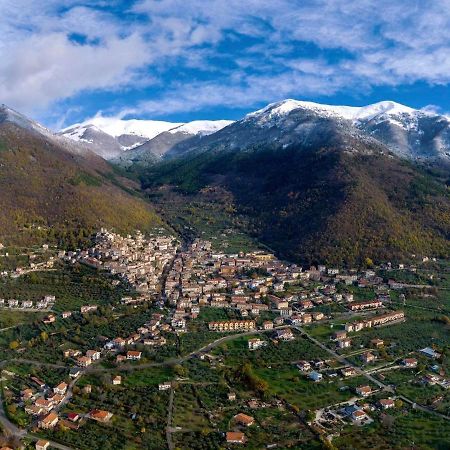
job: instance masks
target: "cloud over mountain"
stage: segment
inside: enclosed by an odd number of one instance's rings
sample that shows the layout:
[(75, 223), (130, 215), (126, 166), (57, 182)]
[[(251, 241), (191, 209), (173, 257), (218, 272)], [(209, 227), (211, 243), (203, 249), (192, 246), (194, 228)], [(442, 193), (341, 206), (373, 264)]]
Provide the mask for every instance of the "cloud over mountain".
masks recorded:
[(289, 96), (331, 96), (352, 89), (352, 95), (362, 95), (377, 86), (402, 86), (419, 82), (431, 85), (447, 85), (450, 81), (450, 45), (446, 35), (450, 22), (450, 2), (446, 0), (430, 3), (380, 0), (375, 7), (372, 1), (293, 0), (265, 1), (211, 0), (206, 8), (204, 1), (193, 0), (186, 3), (179, 0), (122, 2), (91, 2), (43, 0), (37, 9), (31, 0), (1, 1), (0, 31), (4, 38), (0, 47), (0, 97), (2, 101), (27, 112), (38, 111), (42, 118), (60, 114), (75, 103), (82, 103), (86, 117), (101, 109), (116, 113), (164, 115), (181, 111), (198, 111), (217, 106), (245, 108)]

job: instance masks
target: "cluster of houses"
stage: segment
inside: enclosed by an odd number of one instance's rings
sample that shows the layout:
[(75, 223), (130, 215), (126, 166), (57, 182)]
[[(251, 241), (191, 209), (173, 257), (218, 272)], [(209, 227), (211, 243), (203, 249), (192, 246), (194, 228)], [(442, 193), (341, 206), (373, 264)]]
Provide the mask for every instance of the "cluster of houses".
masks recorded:
[(401, 322), (401, 321), (405, 320), (405, 316), (404, 312), (399, 310), (380, 315), (376, 315), (371, 317), (367, 319), (361, 320), (356, 321), (345, 324), (345, 332), (356, 332), (360, 331), (365, 328), (369, 328), (374, 327)]
[[(368, 318), (346, 323), (344, 327), (346, 329), (334, 332), (330, 339), (335, 341), (337, 348), (344, 349), (351, 347), (352, 341), (350, 337), (349, 338), (347, 333), (358, 332), (366, 328), (378, 327), (401, 322), (405, 320), (405, 315), (403, 311), (394, 311), (385, 314), (377, 315)], [(380, 347), (384, 345), (382, 340), (373, 339), (371, 344), (375, 347)], [(365, 363), (372, 362), (369, 355), (369, 360), (363, 362)]]
[[(113, 414), (107, 411), (99, 410), (94, 410), (86, 414), (80, 414), (71, 412), (61, 415), (59, 411), (62, 407), (69, 397), (70, 386), (67, 382), (62, 381), (56, 386), (51, 388), (43, 381), (35, 376), (31, 376), (27, 387), (20, 392), (19, 404), (23, 406), (25, 412), (33, 417), (33, 421), (40, 429), (49, 430), (54, 428), (59, 424), (65, 428), (77, 430), (85, 419), (91, 419), (103, 423), (107, 422), (112, 418)], [(42, 439), (36, 447), (46, 449), (49, 445)], [(95, 355), (89, 355), (95, 358)]]
[(0, 298), (0, 308), (17, 309), (39, 309), (37, 310), (49, 309), (53, 306), (56, 300), (55, 295), (45, 295), (42, 299), (37, 301), (29, 300), (22, 300), (22, 301), (15, 299), (11, 299), (5, 300), (7, 299)]
[(365, 399), (361, 401), (353, 401), (333, 408), (328, 408), (316, 417), (315, 425), (322, 429), (327, 431), (336, 430), (336, 426), (342, 426), (348, 423), (358, 426), (366, 425), (373, 422), (372, 413), (376, 413), (381, 414), (388, 410), (396, 408), (396, 398), (382, 398), (368, 403), (367, 399), (369, 390), (367, 386), (363, 386), (358, 389), (361, 393), (360, 396)]
[(178, 247), (178, 242), (172, 237), (161, 234), (146, 237), (138, 230), (134, 236), (129, 235), (125, 237), (102, 228), (95, 236), (93, 248), (76, 252), (68, 252), (65, 258), (73, 262), (80, 262), (89, 266), (108, 271), (116, 275), (123, 281), (134, 287), (136, 291), (150, 300), (151, 296), (159, 293), (161, 286), (161, 278), (165, 267), (174, 257)]
[(166, 345), (167, 341), (161, 332), (170, 330), (170, 325), (163, 322), (164, 315), (159, 313), (154, 313), (149, 321), (138, 327), (136, 331), (127, 337), (117, 337), (105, 343), (104, 348), (111, 351), (120, 352), (116, 358), (116, 362), (122, 362), (128, 360), (140, 360), (142, 351), (129, 350), (125, 355), (122, 352), (129, 347), (139, 344), (151, 347), (160, 347)]
[(236, 429), (232, 431), (228, 431), (225, 435), (226, 442), (229, 444), (244, 444), (248, 441), (244, 432), (246, 428), (250, 427), (255, 424), (255, 418), (242, 412), (237, 414), (232, 418), (232, 423)]
[[(270, 254), (263, 252), (242, 253), (231, 255), (212, 251), (211, 242), (197, 239), (186, 250), (177, 254), (164, 286), (164, 295), (175, 310), (173, 318), (173, 327), (179, 330), (183, 330), (187, 319), (197, 317), (201, 307), (205, 306), (233, 309), (239, 312), (241, 317), (258, 316), (261, 312), (276, 308), (280, 315), (288, 315), (292, 313), (289, 303), (290, 299), (286, 301), (274, 296), (274, 301), (279, 301), (279, 304), (270, 304), (265, 300), (269, 292), (282, 292), (286, 284), (296, 283), (301, 279), (307, 277), (298, 266), (283, 263)], [(224, 330), (247, 329), (247, 325), (211, 323), (210, 329)]]
[[(120, 363), (125, 361), (134, 360), (140, 360), (142, 355), (142, 351), (130, 350), (129, 347), (134, 347), (139, 344), (155, 347), (166, 345), (166, 338), (161, 335), (161, 331), (168, 331), (170, 326), (162, 322), (164, 316), (158, 313), (154, 313), (149, 321), (138, 328), (136, 332), (126, 337), (117, 337), (106, 342), (102, 349), (87, 350), (84, 355), (79, 349), (66, 349), (62, 351), (65, 358), (72, 358), (78, 367), (82, 368), (86, 368), (90, 366), (96, 361), (100, 360), (103, 352), (113, 352), (117, 353), (116, 362)], [(82, 372), (73, 370), (73, 377), (76, 377)]]
[(69, 385), (66, 382), (62, 381), (56, 386), (50, 389), (43, 381), (33, 375), (30, 379), (30, 385), (37, 386), (37, 390), (30, 387), (22, 390), (20, 394), (24, 407), (25, 412), (37, 419), (37, 423), (40, 428), (47, 429), (53, 428), (59, 421), (57, 410), (66, 397)]
[[(0, 271), (0, 276), (3, 277), (19, 278), (20, 277), (31, 272), (49, 270), (53, 269), (55, 261), (55, 257), (51, 256), (46, 260), (42, 262), (37, 263), (31, 262), (37, 255), (35, 253), (31, 253), (28, 255), (30, 260), (29, 266), (25, 267), (18, 267), (11, 271), (6, 270)], [(7, 254), (4, 256), (8, 256), (8, 252)]]

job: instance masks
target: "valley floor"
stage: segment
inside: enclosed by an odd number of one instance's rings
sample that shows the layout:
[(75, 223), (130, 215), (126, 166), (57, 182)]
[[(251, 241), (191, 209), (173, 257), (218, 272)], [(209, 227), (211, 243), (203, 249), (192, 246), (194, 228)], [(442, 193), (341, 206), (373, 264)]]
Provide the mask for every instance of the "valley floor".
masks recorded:
[[(450, 265), (444, 261), (428, 261), (397, 269), (387, 265), (349, 273), (323, 268), (305, 271), (277, 260), (262, 250), (235, 257), (225, 254), (214, 260), (209, 241), (199, 240), (166, 251), (160, 249), (171, 243), (162, 236), (149, 241), (132, 238), (119, 241), (132, 255), (139, 244), (167, 262), (145, 273), (147, 294), (137, 292), (144, 276), (133, 278), (134, 258), (120, 276), (111, 272), (108, 246), (115, 247), (118, 237), (110, 236), (86, 254), (61, 255), (50, 269), (0, 279), (0, 297), (21, 302), (54, 295), (56, 299), (46, 312), (9, 307), (7, 301), (0, 313), (1, 394), (0, 427), (4, 436), (18, 438), (30, 449), (38, 438), (50, 441), (50, 448), (73, 449), (194, 449), (235, 448), (241, 440), (247, 449), (274, 448), (402, 449), (411, 446), (422, 449), (446, 449), (450, 440), (450, 365), (449, 361)], [(401, 310), (405, 318), (379, 326), (367, 324)], [(233, 323), (248, 323), (249, 329), (213, 331), (212, 327)], [(47, 427), (45, 419), (54, 412), (57, 422)], [(154, 290), (151, 284), (153, 270), (159, 277)], [(348, 327), (357, 323), (366, 324), (357, 332)]]

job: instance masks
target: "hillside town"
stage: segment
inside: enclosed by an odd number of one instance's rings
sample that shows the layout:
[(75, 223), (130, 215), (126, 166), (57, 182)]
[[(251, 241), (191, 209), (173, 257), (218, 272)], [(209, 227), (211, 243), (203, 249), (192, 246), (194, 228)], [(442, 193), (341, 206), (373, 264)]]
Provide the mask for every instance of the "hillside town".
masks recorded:
[[(267, 251), (259, 250), (229, 254), (215, 250), (209, 240), (197, 239), (184, 244), (163, 231), (147, 236), (140, 232), (125, 237), (104, 228), (93, 236), (91, 247), (74, 251), (59, 251), (54, 263), (76, 268), (85, 267), (105, 278), (112, 289), (121, 287), (127, 293), (109, 306), (111, 314), (128, 314), (136, 325), (127, 331), (95, 339), (95, 344), (77, 345), (77, 340), (61, 341), (53, 365), (64, 370), (53, 385), (32, 373), (25, 377), (3, 369), (4, 391), (8, 404), (25, 413), (27, 429), (43, 434), (35, 448), (49, 448), (54, 430), (67, 429), (76, 434), (91, 421), (110, 425), (119, 412), (110, 405), (93, 402), (74, 410), (74, 401), (81, 395), (88, 399), (100, 388), (82, 381), (108, 373), (108, 388), (122, 389), (130, 373), (164, 363), (157, 355), (171, 352), (176, 343), (195, 334), (205, 339), (187, 353), (172, 357), (167, 365), (182, 364), (196, 359), (213, 371), (223, 367), (228, 353), (219, 351), (223, 342), (240, 337), (244, 339), (242, 350), (252, 355), (281, 354), (292, 346), (296, 348), (289, 363), (282, 362), (280, 369), (293, 372), (310, 389), (327, 385), (340, 385), (339, 395), (325, 406), (310, 409), (304, 423), (316, 433), (331, 436), (346, 426), (368, 426), (387, 410), (416, 404), (386, 381), (390, 372), (422, 371), (413, 377), (417, 386), (427, 386), (447, 391), (450, 387), (450, 379), (440, 363), (442, 358), (435, 346), (419, 347), (400, 353), (401, 337), (396, 340), (384, 338), (386, 327), (397, 327), (410, 320), (404, 310), (406, 289), (416, 285), (381, 277), (378, 273), (417, 270), (403, 265), (393, 268), (390, 262), (376, 268), (346, 270), (320, 265), (306, 268), (280, 260)], [(39, 300), (0, 299), (0, 308), (5, 310), (38, 311), (47, 313), (40, 319), (47, 342), (52, 342), (52, 327), (69, 327), (72, 322), (104, 321), (104, 308), (93, 301), (72, 309), (58, 309), (59, 297), (49, 292)], [(245, 444), (251, 437), (248, 431), (256, 426), (252, 411), (272, 407), (253, 399), (237, 398), (233, 386), (229, 384), (226, 394), (228, 401), (241, 409), (230, 420), (228, 429), (220, 429), (225, 445)], [(173, 395), (179, 384), (188, 382), (178, 376), (157, 382), (157, 392)], [(26, 348), (9, 346), (26, 361)], [(312, 345), (311, 358), (303, 358), (301, 348)], [(168, 443), (177, 432), (168, 427)], [(286, 400), (276, 408), (286, 408), (290, 402)], [(340, 392), (348, 392), (346, 401), (336, 401), (344, 397)], [(423, 409), (433, 411), (428, 405)]]

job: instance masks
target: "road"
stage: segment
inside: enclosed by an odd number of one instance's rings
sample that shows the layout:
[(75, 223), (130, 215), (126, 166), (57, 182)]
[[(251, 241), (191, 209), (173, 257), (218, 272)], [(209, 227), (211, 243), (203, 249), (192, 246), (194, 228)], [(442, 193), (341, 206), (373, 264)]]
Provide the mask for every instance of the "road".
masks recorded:
[[(338, 354), (333, 350), (329, 348), (319, 341), (307, 333), (303, 328), (299, 327), (292, 327), (299, 331), (304, 336), (324, 350), (333, 356), (339, 361), (355, 369), (357, 373), (363, 376), (375, 384), (381, 389), (385, 390), (385, 391), (394, 393), (394, 391), (387, 385), (378, 380), (369, 373), (356, 366), (350, 362), (343, 356)], [(435, 415), (447, 420), (450, 420), (450, 417), (435, 411), (432, 409), (422, 405), (416, 403), (410, 399), (402, 395), (397, 395), (397, 397), (411, 405), (416, 409)]]
[[(30, 433), (27, 429), (20, 428), (10, 421), (6, 414), (5, 410), (5, 406), (3, 400), (2, 391), (0, 388), (0, 423), (5, 432), (9, 436), (16, 436), (21, 439), (26, 438), (36, 441), (43, 438)], [(61, 450), (73, 450), (72, 448), (56, 442), (50, 440), (50, 446), (53, 448), (57, 448)], [(1, 368), (6, 362), (2, 362), (0, 365)], [(70, 383), (72, 388), (74, 383)]]
[[(0, 423), (5, 432), (9, 436), (15, 436), (21, 439), (27, 438), (33, 441), (36, 441), (43, 438), (30, 433), (25, 429), (20, 428), (10, 421), (6, 415), (2, 395), (0, 391)], [(57, 448), (61, 450), (73, 450), (72, 448), (56, 442), (50, 440), (50, 446), (53, 448)]]
[[(89, 367), (82, 373), (95, 373), (113, 371), (130, 371), (153, 367), (164, 366), (182, 363), (201, 354), (209, 351), (227, 341), (241, 337), (266, 333), (268, 330), (253, 330), (247, 332), (227, 335), (221, 337), (182, 357), (167, 360), (163, 362), (124, 366), (116, 368)], [(305, 329), (299, 326), (293, 326), (283, 325), (273, 329), (293, 328), (297, 330), (300, 334), (331, 355), (338, 361), (347, 366), (354, 368), (356, 372), (370, 381), (381, 389), (389, 392), (393, 392), (392, 388), (378, 380), (369, 373), (348, 361), (346, 357), (331, 349), (305, 331)], [(21, 438), (27, 437), (33, 440), (38, 440), (37, 436), (30, 434), (27, 430), (19, 428), (8, 419), (5, 412), (0, 392), (0, 422), (2, 426), (8, 434), (17, 436)], [(172, 433), (172, 419), (174, 390), (171, 389), (168, 408), (168, 415), (166, 432), (166, 436), (169, 449), (173, 450)], [(398, 398), (411, 405), (416, 409), (433, 414), (449, 421), (450, 417), (435, 411), (425, 406), (417, 404), (410, 399), (402, 395), (398, 395)], [(79, 377), (70, 383), (68, 389), (65, 400), (58, 406), (58, 410), (62, 408), (72, 398), (74, 386), (81, 377)], [(56, 368), (67, 368), (67, 367), (55, 364), (45, 363), (24, 359), (15, 359), (14, 361)], [(51, 442), (51, 446), (63, 450), (72, 450), (71, 448), (55, 442)], [(1, 368), (7, 361), (3, 361), (0, 365)]]
[(302, 327), (296, 326), (295, 329), (312, 342), (333, 356), (337, 360), (342, 363), (355, 369), (357, 373), (365, 377), (378, 386), (378, 387), (387, 391), (392, 391), (389, 387), (372, 376), (353, 364), (344, 357), (333, 350), (329, 348), (321, 342), (316, 339), (306, 332)]
[(24, 323), (18, 323), (18, 324), (4, 328), (0, 329), (0, 332), (3, 332), (8, 330), (13, 329), (19, 326), (24, 325)]
[[(236, 333), (221, 337), (190, 353), (184, 356), (167, 360), (161, 362), (147, 363), (135, 365), (124, 365), (112, 368), (94, 367), (90, 366), (82, 373), (92, 373), (124, 371), (130, 371), (143, 369), (147, 368), (167, 366), (178, 364), (180, 364), (201, 354), (209, 351), (227, 341), (235, 339), (242, 336), (248, 336), (266, 333), (268, 330), (254, 330), (242, 333)], [(274, 327), (273, 330), (277, 330), (291, 327), (288, 325), (282, 325), (284, 326)]]
[(173, 450), (174, 446), (172, 436), (173, 429), (172, 426), (173, 404), (174, 398), (174, 390), (171, 386), (170, 393), (168, 409), (168, 414), (166, 430), (166, 437), (168, 448), (169, 450)]
[[(50, 448), (56, 448), (62, 450), (75, 450), (74, 448), (70, 447), (67, 446), (54, 441), (51, 441), (50, 439)], [(36, 436), (32, 434), (28, 434), (26, 437), (31, 440), (36, 442), (37, 441), (44, 438), (37, 436)]]
[(13, 436), (17, 436), (21, 438), (27, 434), (27, 431), (18, 427), (10, 421), (6, 415), (2, 394), (0, 390), (0, 422), (7, 435)]

